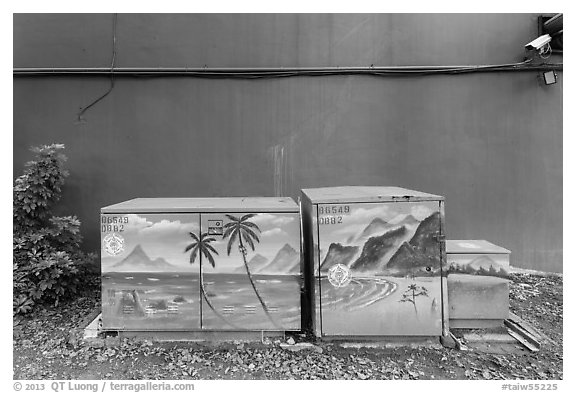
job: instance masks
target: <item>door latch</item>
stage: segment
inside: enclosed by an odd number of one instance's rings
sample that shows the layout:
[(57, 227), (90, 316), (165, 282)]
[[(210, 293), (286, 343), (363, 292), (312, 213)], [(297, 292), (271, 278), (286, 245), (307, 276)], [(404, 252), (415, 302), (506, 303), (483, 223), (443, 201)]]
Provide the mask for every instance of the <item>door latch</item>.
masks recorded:
[(439, 232), (435, 232), (437, 233), (434, 233), (433, 238), (435, 240), (438, 242), (445, 242), (446, 238), (447, 237), (443, 234)]

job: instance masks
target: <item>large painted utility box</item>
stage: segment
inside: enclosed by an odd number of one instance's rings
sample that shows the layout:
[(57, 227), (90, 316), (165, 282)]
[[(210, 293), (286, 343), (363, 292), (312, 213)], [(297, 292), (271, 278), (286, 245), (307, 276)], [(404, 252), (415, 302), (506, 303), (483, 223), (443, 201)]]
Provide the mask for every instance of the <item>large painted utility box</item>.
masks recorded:
[(450, 327), (457, 328), (480, 328), (500, 326), (509, 315), (509, 285), (508, 276), (510, 251), (484, 240), (450, 240), (446, 241), (448, 268), (448, 290)]
[(291, 198), (138, 198), (101, 209), (102, 261), (102, 321), (104, 330), (135, 331), (281, 331), (301, 329), (301, 265), (299, 208)]
[(448, 329), (444, 297), (446, 286), (442, 274), (445, 257), (444, 214), (444, 197), (396, 187), (332, 187), (302, 190), (302, 203), (304, 247), (306, 258), (306, 285), (307, 319), (311, 321), (309, 328), (318, 336), (435, 336), (446, 335)]

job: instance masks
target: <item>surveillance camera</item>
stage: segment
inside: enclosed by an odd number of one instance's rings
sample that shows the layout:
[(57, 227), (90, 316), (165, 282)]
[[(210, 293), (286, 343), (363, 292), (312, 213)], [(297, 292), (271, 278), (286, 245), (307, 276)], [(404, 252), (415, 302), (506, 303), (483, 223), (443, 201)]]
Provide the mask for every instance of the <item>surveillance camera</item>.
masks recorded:
[(525, 45), (525, 48), (529, 50), (540, 50), (550, 43), (552, 38), (549, 34), (544, 34), (535, 39), (529, 43)]

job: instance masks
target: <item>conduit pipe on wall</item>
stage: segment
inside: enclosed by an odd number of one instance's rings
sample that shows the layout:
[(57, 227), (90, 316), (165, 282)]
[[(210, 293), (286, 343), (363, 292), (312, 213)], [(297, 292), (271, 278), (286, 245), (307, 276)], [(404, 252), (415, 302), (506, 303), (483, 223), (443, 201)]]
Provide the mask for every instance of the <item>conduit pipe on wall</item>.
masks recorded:
[(488, 65), (422, 66), (364, 67), (291, 67), (285, 68), (281, 67), (273, 68), (204, 68), (170, 67), (147, 68), (143, 67), (108, 68), (104, 67), (88, 68), (14, 68), (13, 76), (128, 76), (134, 77), (145, 76), (152, 77), (175, 76), (185, 76), (205, 78), (268, 78), (298, 76), (356, 75), (393, 76), (418, 75), (455, 74), (478, 72), (506, 72), (513, 71), (520, 72), (537, 71), (562, 70), (564, 64), (529, 64), (529, 61), (519, 63)]

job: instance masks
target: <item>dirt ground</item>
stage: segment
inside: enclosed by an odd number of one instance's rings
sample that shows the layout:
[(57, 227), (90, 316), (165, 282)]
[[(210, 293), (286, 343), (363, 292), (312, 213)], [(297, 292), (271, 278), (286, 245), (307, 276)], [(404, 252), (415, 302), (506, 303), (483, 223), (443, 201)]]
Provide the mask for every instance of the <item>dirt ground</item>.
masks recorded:
[[(563, 341), (562, 326), (563, 316), (562, 277), (512, 274), (510, 286), (510, 309), (541, 332), (547, 337), (539, 352), (531, 352), (517, 344), (504, 350), (499, 346), (488, 346), (467, 351), (439, 347), (351, 348), (329, 343), (316, 343), (312, 349), (293, 352), (282, 348), (278, 340), (265, 343), (226, 343), (211, 345), (177, 342), (159, 343), (144, 340), (110, 338), (89, 343), (77, 340), (70, 334), (88, 314), (99, 308), (99, 293), (96, 289), (70, 302), (38, 310), (32, 315), (17, 321), (13, 330), (13, 376), (14, 380), (37, 379), (257, 379), (530, 379), (558, 380), (563, 378)], [(303, 339), (295, 336), (296, 341)]]

